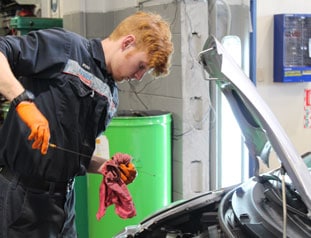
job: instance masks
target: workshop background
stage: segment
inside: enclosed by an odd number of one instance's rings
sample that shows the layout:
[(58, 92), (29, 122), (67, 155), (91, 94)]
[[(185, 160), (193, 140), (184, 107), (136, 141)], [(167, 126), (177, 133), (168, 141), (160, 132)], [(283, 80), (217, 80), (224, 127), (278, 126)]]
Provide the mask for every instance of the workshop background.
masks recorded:
[[(167, 112), (171, 115), (172, 125), (165, 128), (170, 130), (170, 141), (164, 141), (170, 145), (167, 158), (171, 165), (168, 182), (171, 193), (168, 197), (170, 201), (164, 200), (163, 205), (177, 200), (189, 198), (196, 195), (217, 187), (214, 178), (217, 174), (216, 154), (213, 147), (215, 143), (212, 136), (217, 119), (210, 94), (211, 86), (198, 61), (198, 56), (209, 34), (219, 34), (218, 24), (222, 21), (215, 14), (215, 3), (219, 8), (224, 5), (232, 10), (232, 16), (231, 28), (235, 30), (235, 34), (239, 33), (244, 45), (248, 45), (249, 34), (255, 33), (254, 46), (253, 51), (247, 52), (248, 56), (244, 58), (244, 67), (248, 71), (250, 62), (253, 56), (256, 66), (253, 79), (261, 95), (271, 108), (300, 154), (310, 151), (311, 128), (305, 125), (306, 116), (305, 93), (311, 89), (311, 85), (307, 82), (285, 83), (275, 83), (273, 79), (273, 15), (281, 13), (311, 13), (311, 2), (302, 0), (276, 0), (272, 1), (264, 0), (230, 0), (226, 1), (206, 0), (118, 0), (111, 1), (93, 0), (25, 0), (15, 1), (3, 0), (0, 6), (2, 22), (1, 34), (23, 34), (18, 26), (12, 26), (11, 19), (17, 16), (44, 18), (43, 24), (49, 22), (46, 18), (52, 19), (52, 24), (59, 24), (59, 18), (63, 27), (76, 32), (88, 38), (106, 38), (114, 28), (122, 19), (138, 10), (154, 11), (160, 14), (170, 23), (173, 35), (174, 49), (171, 72), (167, 77), (158, 79), (147, 76), (140, 83), (134, 82), (120, 84), (120, 105), (119, 110), (130, 110), (142, 112), (149, 112), (156, 111)], [(149, 177), (153, 170), (150, 169), (139, 175)], [(7, 105), (2, 98), (2, 110), (6, 111)], [(226, 176), (230, 178), (235, 171), (231, 170)], [(150, 137), (148, 143), (152, 144), (154, 138)], [(255, 12), (251, 12), (253, 3)], [(255, 14), (255, 21), (250, 17)], [(277, 162), (271, 166), (279, 166)], [(164, 158), (154, 158), (159, 161)], [(84, 212), (88, 215), (86, 206)], [(83, 197), (83, 192), (78, 194)]]

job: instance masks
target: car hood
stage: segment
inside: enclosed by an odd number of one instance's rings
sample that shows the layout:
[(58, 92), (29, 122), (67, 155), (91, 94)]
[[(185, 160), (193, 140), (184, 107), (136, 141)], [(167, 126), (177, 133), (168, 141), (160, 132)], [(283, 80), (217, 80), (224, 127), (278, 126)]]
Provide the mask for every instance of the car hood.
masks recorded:
[(308, 208), (310, 215), (311, 207), (311, 176), (305, 164), (276, 118), (259, 94), (255, 86), (214, 36), (210, 36), (205, 43), (203, 50), (199, 55), (201, 63), (209, 75), (209, 80), (215, 80), (218, 87), (227, 98), (231, 108), (237, 120), (240, 127), (250, 154), (250, 157), (255, 159), (257, 165), (258, 159), (262, 160), (265, 164), (269, 164), (269, 155), (271, 150), (274, 150), (283, 167)]

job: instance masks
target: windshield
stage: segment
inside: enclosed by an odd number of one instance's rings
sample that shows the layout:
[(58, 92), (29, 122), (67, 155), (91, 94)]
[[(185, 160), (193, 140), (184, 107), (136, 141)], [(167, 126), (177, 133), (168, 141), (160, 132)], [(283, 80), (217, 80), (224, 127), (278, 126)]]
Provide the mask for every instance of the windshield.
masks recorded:
[(304, 154), (303, 153), (302, 157), (305, 163), (308, 168), (309, 172), (311, 169), (311, 152), (308, 152)]

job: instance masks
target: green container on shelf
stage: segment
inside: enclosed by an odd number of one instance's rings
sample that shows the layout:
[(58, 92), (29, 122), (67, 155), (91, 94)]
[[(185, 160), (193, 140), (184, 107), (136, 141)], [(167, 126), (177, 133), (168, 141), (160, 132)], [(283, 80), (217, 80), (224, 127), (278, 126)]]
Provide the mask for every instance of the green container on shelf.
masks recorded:
[(172, 199), (171, 146), (171, 114), (166, 112), (158, 111), (121, 111), (111, 122), (104, 135), (106, 136), (109, 142), (109, 146), (110, 156), (118, 152), (130, 154), (137, 169), (138, 175), (132, 184), (127, 185), (133, 199), (137, 213), (135, 217), (128, 219), (122, 219), (114, 212), (114, 204), (108, 208), (104, 217), (99, 221), (95, 218), (99, 205), (99, 187), (103, 176), (91, 174), (87, 175), (88, 228), (89, 232), (89, 238), (110, 238), (114, 236), (126, 226), (136, 224), (148, 216), (160, 209), (170, 204)]
[(10, 28), (15, 30), (18, 31), (18, 35), (23, 35), (33, 30), (45, 29), (55, 27), (62, 27), (63, 25), (63, 19), (61, 18), (49, 18), (29, 17), (25, 17), (17, 16), (10, 19)]

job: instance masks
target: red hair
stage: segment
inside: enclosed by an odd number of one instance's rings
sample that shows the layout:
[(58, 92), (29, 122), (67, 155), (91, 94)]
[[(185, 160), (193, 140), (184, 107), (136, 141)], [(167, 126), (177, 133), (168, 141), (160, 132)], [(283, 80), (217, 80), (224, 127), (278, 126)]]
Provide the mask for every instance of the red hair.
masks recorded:
[(135, 35), (136, 43), (135, 45), (137, 50), (143, 51), (147, 53), (148, 59), (148, 67), (153, 69), (152, 74), (155, 76), (163, 76), (168, 74), (170, 65), (171, 55), (173, 51), (173, 45), (171, 39), (171, 33), (169, 25), (160, 15), (148, 12), (139, 11), (134, 14), (124, 19), (115, 29), (110, 35), (109, 38), (112, 40), (116, 40), (123, 36), (131, 34)]

